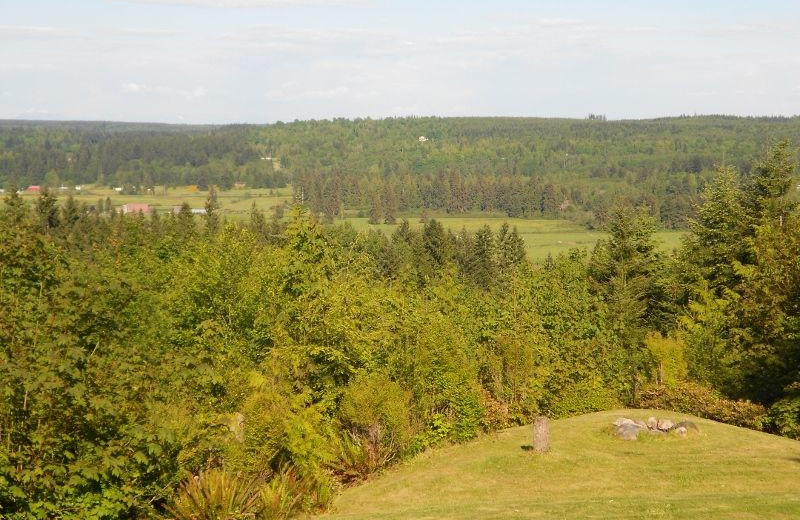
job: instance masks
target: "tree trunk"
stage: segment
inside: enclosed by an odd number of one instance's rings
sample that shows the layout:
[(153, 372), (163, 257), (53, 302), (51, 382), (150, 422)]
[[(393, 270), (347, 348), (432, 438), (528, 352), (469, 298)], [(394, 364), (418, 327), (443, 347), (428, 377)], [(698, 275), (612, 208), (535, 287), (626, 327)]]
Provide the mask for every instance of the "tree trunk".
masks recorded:
[(550, 448), (549, 437), (549, 422), (547, 417), (539, 416), (535, 420), (533, 426), (533, 447), (535, 452), (540, 453), (544, 453), (548, 452)]

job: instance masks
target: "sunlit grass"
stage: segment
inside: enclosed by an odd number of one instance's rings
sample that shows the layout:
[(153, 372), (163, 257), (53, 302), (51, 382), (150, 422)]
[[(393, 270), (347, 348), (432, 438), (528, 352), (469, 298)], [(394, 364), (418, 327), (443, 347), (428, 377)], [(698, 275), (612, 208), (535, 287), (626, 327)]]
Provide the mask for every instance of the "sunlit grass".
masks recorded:
[(651, 415), (676, 419), (690, 417), (677, 413), (624, 410), (591, 414), (551, 423), (551, 453), (539, 456), (521, 448), (531, 443), (531, 427), (514, 428), (465, 444), (427, 452), (363, 485), (345, 490), (335, 501), (333, 511), (325, 518), (338, 519), (529, 518), (796, 518), (800, 513), (800, 442), (692, 417), (702, 430), (700, 436), (686, 439), (671, 438), (621, 441), (606, 433), (606, 427), (619, 416), (645, 419)]
[[(598, 240), (607, 237), (607, 234), (599, 231), (591, 231), (572, 221), (540, 219), (533, 220), (490, 216), (462, 217), (437, 216), (435, 218), (442, 222), (443, 226), (457, 232), (463, 229), (472, 232), (487, 224), (496, 232), (506, 222), (517, 229), (524, 241), (528, 258), (535, 261), (545, 259), (549, 254), (555, 256), (575, 248), (586, 249), (590, 252)], [(685, 233), (678, 231), (662, 231), (656, 233), (655, 237), (661, 249), (665, 251), (670, 251), (679, 246), (681, 237)], [(368, 223), (368, 218), (345, 218), (357, 230), (376, 229), (390, 235), (397, 226), (384, 224), (372, 225)], [(424, 225), (420, 221), (419, 217), (408, 218), (411, 227), (420, 228)]]

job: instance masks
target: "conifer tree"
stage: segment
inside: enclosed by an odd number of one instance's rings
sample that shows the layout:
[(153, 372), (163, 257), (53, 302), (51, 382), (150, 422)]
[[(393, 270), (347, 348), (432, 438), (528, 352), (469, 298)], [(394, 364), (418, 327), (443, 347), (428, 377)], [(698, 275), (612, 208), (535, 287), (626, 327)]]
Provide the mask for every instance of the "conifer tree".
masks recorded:
[(207, 233), (214, 235), (219, 231), (220, 225), (220, 219), (218, 198), (216, 188), (211, 185), (205, 205), (206, 212), (204, 216)]
[(382, 202), (380, 195), (376, 193), (372, 193), (370, 202), (369, 217), (368, 222), (373, 225), (378, 224), (382, 221), (384, 213), (383, 211)]
[(441, 223), (435, 219), (431, 219), (423, 228), (423, 240), (424, 248), (436, 266), (442, 266), (450, 259), (450, 248), (447, 239), (447, 235)]
[(57, 206), (57, 199), (50, 193), (49, 189), (45, 187), (40, 193), (35, 206), (35, 212), (38, 218), (41, 230), (45, 234), (49, 234), (50, 231), (59, 226), (59, 210)]
[(519, 236), (516, 225), (510, 231), (508, 223), (504, 222), (498, 234), (497, 243), (497, 264), (500, 269), (504, 270), (519, 264), (525, 259), (525, 248), (523, 239)]
[(18, 225), (24, 221), (28, 214), (28, 207), (24, 200), (20, 196), (17, 192), (18, 190), (16, 185), (12, 183), (12, 184), (7, 191), (8, 192), (4, 199), (4, 206), (0, 211), (1, 211), (0, 215), (13, 225)]
[(482, 288), (487, 289), (490, 287), (496, 275), (495, 252), (495, 245), (494, 236), (488, 225), (485, 225), (477, 231), (471, 244), (470, 250), (468, 253), (468, 274), (475, 284)]

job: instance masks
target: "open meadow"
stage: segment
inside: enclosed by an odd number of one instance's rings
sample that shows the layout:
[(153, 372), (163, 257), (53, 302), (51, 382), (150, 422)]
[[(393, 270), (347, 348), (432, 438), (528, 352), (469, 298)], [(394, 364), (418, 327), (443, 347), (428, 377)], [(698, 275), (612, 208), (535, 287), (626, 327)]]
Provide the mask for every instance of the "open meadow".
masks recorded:
[[(332, 520), (388, 519), (597, 518), (797, 518), (800, 513), (800, 442), (672, 412), (645, 410), (617, 410), (590, 414), (551, 422), (551, 452), (543, 456), (522, 449), (531, 443), (531, 426), (518, 427), (485, 436), (467, 444), (426, 452), (362, 485), (347, 489), (335, 500), (332, 513), (323, 517)], [(702, 429), (697, 437), (641, 438), (635, 441), (621, 441), (605, 431), (613, 420), (622, 416), (645, 420), (649, 415), (692, 420)]]
[[(100, 200), (111, 199), (112, 207), (119, 210), (121, 206), (130, 203), (149, 204), (151, 208), (159, 213), (166, 213), (185, 202), (195, 209), (204, 208), (208, 195), (208, 191), (201, 191), (189, 186), (183, 186), (166, 189), (162, 186), (157, 186), (152, 194), (123, 194), (109, 187), (96, 187), (90, 186), (82, 186), (81, 190), (65, 190), (55, 189), (51, 191), (62, 203), (70, 193), (77, 202), (93, 206)], [(257, 208), (269, 214), (273, 211), (274, 207), (292, 201), (292, 187), (271, 189), (265, 188), (244, 188), (217, 192), (218, 200), (224, 217), (236, 220), (248, 219), (253, 202)], [(37, 193), (25, 191), (21, 195), (23, 199), (32, 202), (38, 197)]]
[[(591, 251), (597, 241), (608, 236), (604, 232), (588, 229), (570, 220), (509, 218), (494, 214), (480, 214), (467, 216), (435, 215), (429, 217), (439, 220), (445, 228), (457, 233), (463, 229), (473, 233), (486, 224), (496, 233), (504, 222), (517, 229), (524, 241), (527, 257), (533, 261), (541, 261), (549, 255), (555, 256), (575, 248), (583, 248)], [(193, 208), (203, 208), (208, 196), (208, 191), (199, 191), (186, 186), (167, 189), (158, 186), (153, 193), (142, 195), (128, 195), (116, 192), (112, 188), (86, 186), (80, 191), (53, 190), (62, 202), (70, 192), (78, 202), (95, 206), (100, 199), (110, 198), (114, 209), (129, 203), (145, 203), (159, 213), (165, 213), (186, 202)], [(271, 189), (263, 188), (250, 189), (246, 188), (217, 192), (222, 215), (227, 219), (239, 221), (248, 219), (253, 203), (269, 216), (276, 206), (292, 203), (292, 187)], [(348, 217), (334, 223), (349, 222), (358, 232), (373, 228), (390, 236), (398, 224), (369, 224), (367, 217)], [(669, 252), (680, 246), (683, 231), (661, 231), (654, 234), (662, 251)], [(420, 221), (420, 216), (415, 214), (407, 217), (412, 228), (421, 229), (424, 224)], [(39, 195), (26, 192), (21, 196), (31, 202)]]
[[(509, 218), (498, 216), (433, 216), (447, 229), (457, 232), (463, 229), (473, 233), (486, 224), (496, 233), (504, 222), (517, 229), (524, 241), (527, 256), (530, 260), (537, 261), (545, 259), (549, 254), (555, 256), (561, 253), (565, 253), (574, 248), (584, 248), (591, 252), (597, 240), (608, 237), (606, 233), (599, 231), (591, 231), (576, 223), (568, 220), (531, 219)], [(667, 252), (679, 247), (681, 238), (685, 233), (681, 231), (661, 231), (654, 234), (662, 251)], [(369, 224), (367, 218), (347, 218), (356, 230), (376, 229), (390, 235), (398, 225), (379, 224), (375, 225)], [(424, 225), (418, 217), (408, 218), (411, 228), (420, 228)]]

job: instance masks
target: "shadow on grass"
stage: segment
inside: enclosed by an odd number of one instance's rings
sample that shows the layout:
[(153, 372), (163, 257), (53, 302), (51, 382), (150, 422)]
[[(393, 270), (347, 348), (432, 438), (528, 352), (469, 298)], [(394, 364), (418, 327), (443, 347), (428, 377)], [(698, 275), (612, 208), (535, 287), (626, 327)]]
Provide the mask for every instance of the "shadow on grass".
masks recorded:
[(529, 452), (534, 451), (534, 447), (531, 445), (522, 445), (521, 448), (524, 451)]

